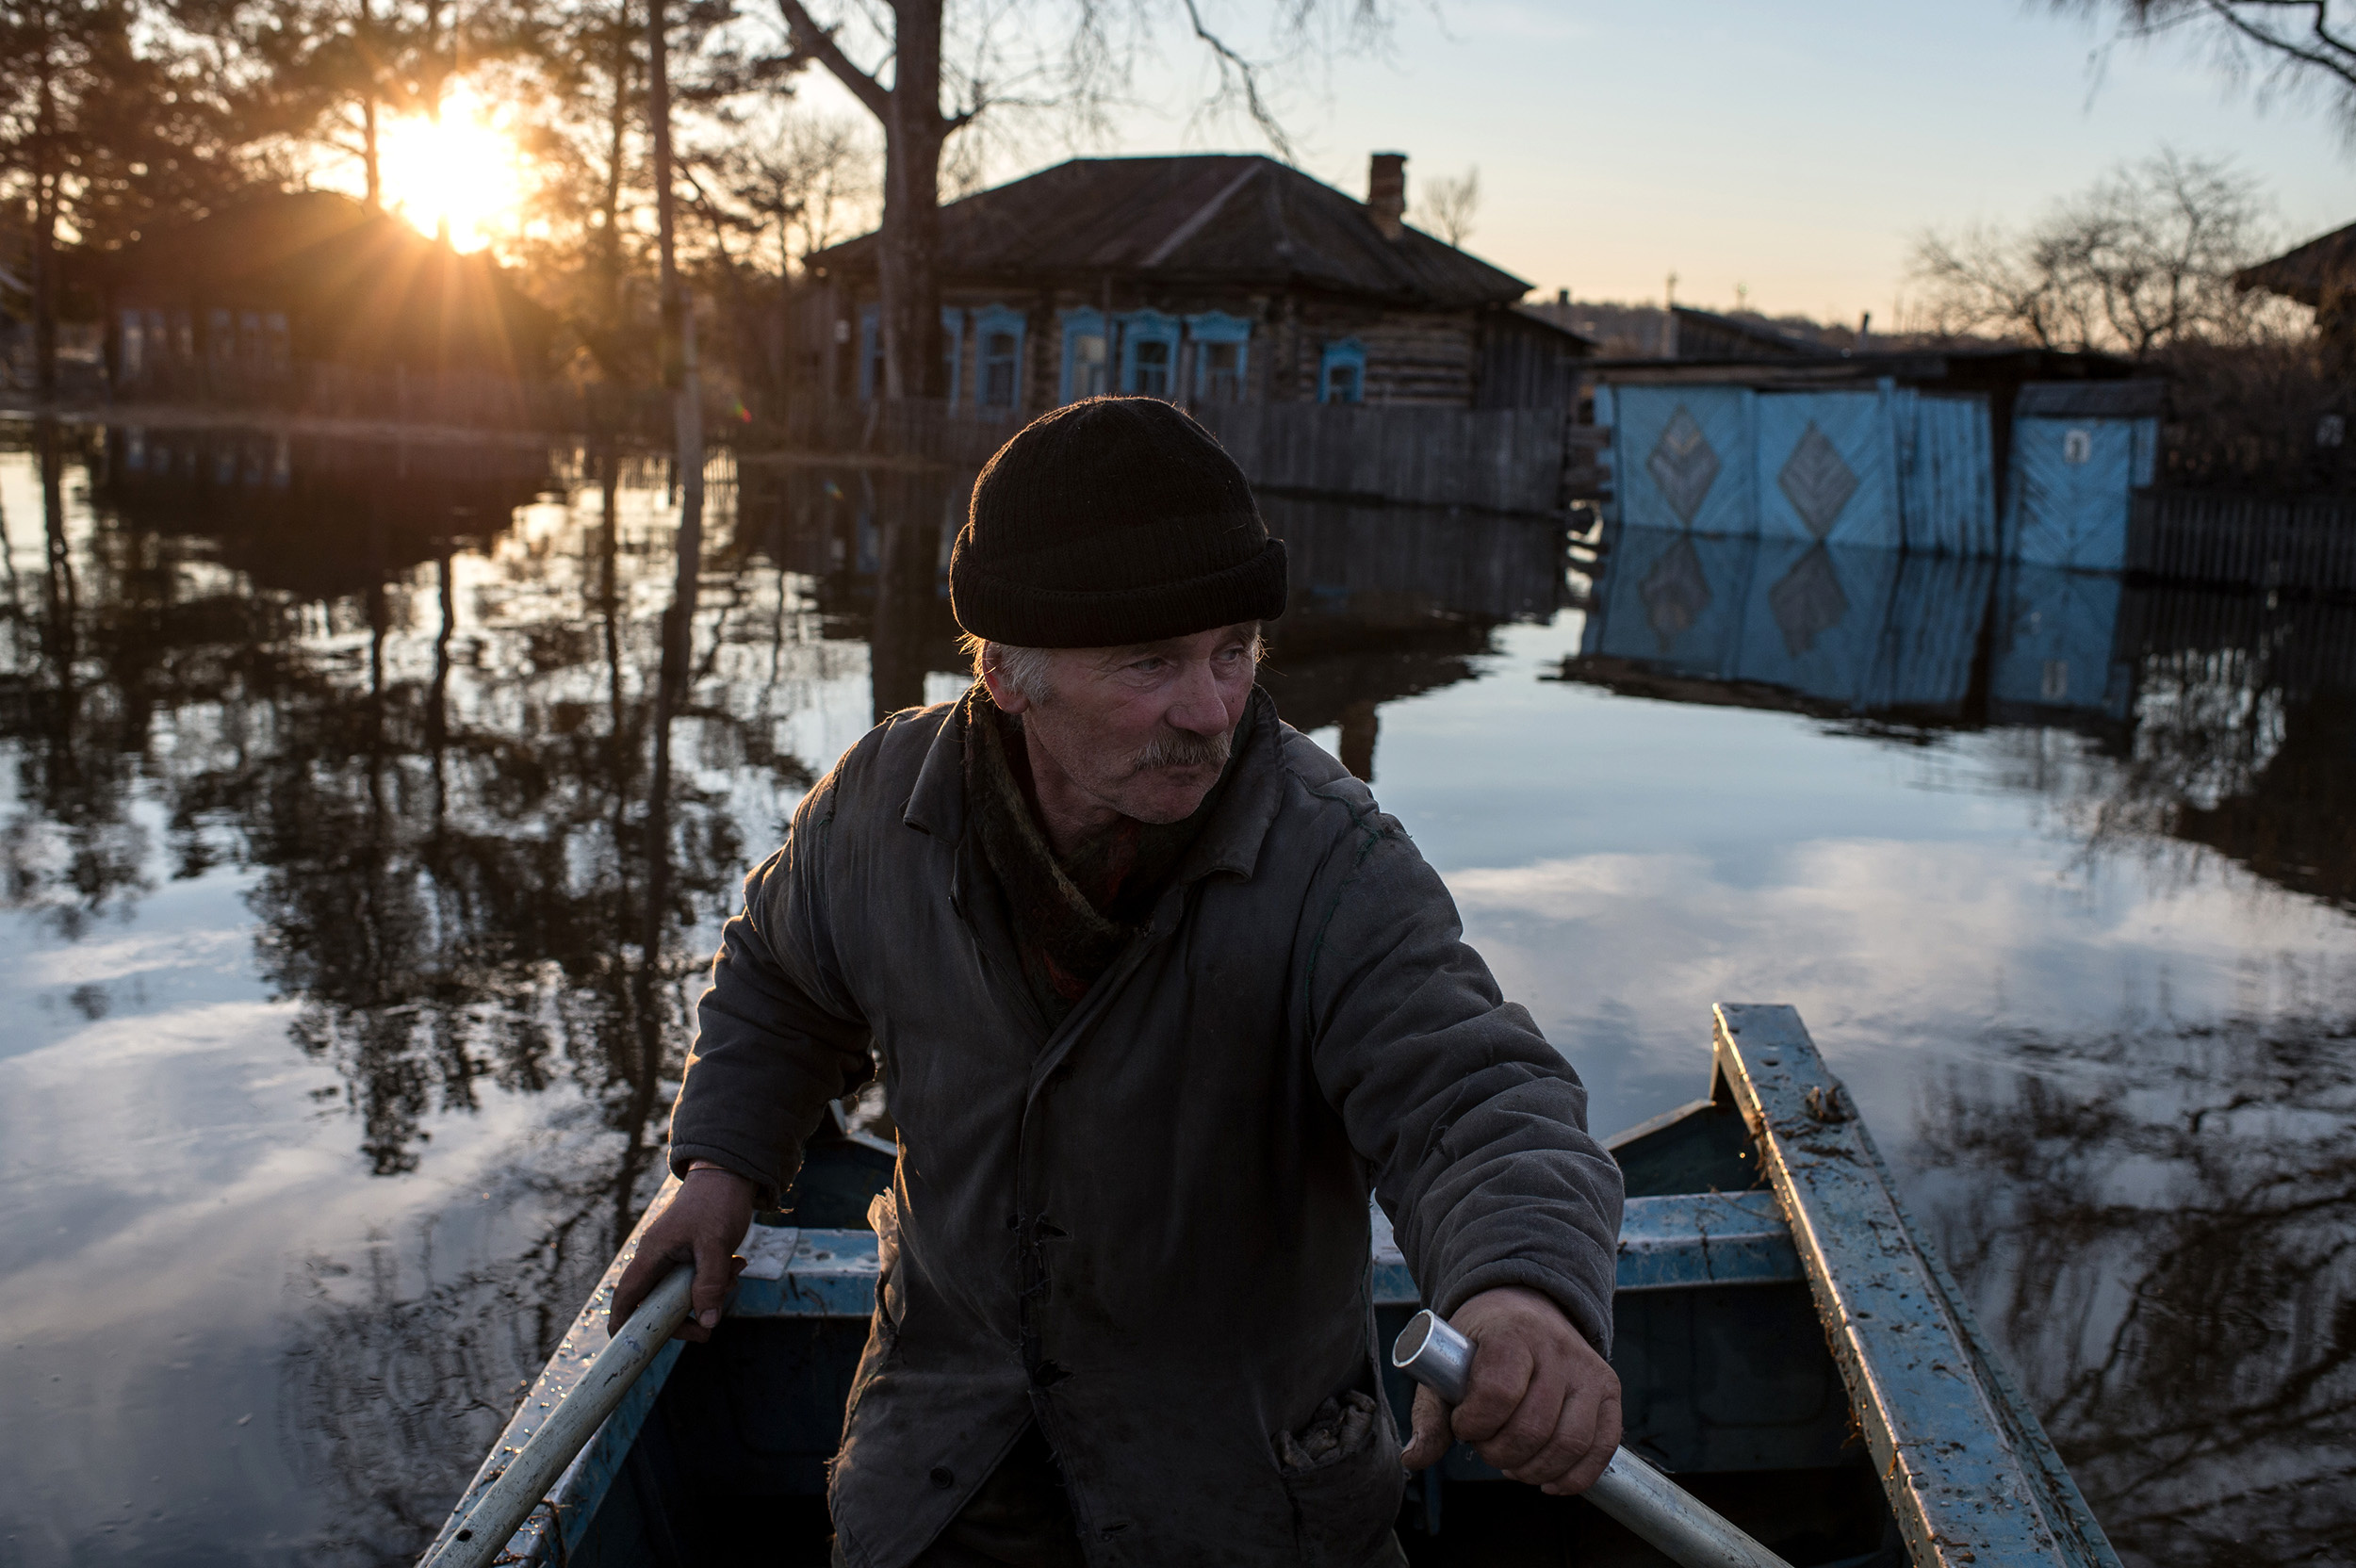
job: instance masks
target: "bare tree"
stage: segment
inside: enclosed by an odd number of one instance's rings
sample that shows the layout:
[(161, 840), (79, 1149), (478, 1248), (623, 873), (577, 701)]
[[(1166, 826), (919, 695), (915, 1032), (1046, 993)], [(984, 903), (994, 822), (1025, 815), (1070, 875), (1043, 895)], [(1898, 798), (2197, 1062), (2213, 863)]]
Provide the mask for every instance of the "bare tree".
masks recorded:
[(791, 277), (800, 259), (843, 238), (845, 222), (872, 206), (877, 175), (871, 142), (858, 122), (799, 110), (758, 117), (744, 128), (747, 133), (707, 155), (726, 190), (749, 221), (774, 234), (780, 279)]
[[(939, 213), (945, 151), (986, 115), (1013, 109), (1053, 113), (1080, 135), (1102, 130), (1108, 106), (1125, 91), (1135, 62), (1156, 47), (1153, 23), (1164, 15), (1165, 0), (891, 0), (881, 6), (837, 0), (827, 23), (802, 0), (777, 0), (795, 55), (824, 65), (875, 118), (884, 132), (885, 155), (878, 266), (886, 398), (939, 397), (945, 389), (939, 305)], [(1210, 24), (1203, 0), (1168, 0), (1181, 27), (1212, 65), (1212, 87), (1197, 115), (1239, 111), (1283, 157), (1291, 152), (1268, 87), (1281, 65), (1331, 43), (1361, 47), (1386, 28), (1387, 0), (1285, 0), (1274, 9), (1271, 52), (1254, 57)], [(969, 157), (951, 172), (959, 186), (970, 184), (978, 167)]]
[(2356, 146), (2356, 18), (2350, 18), (2346, 1), (2321, 0), (2053, 0), (2057, 9), (2118, 16), (2123, 36), (2137, 39), (2186, 35), (2206, 45), (2231, 79), (2254, 83), (2260, 94), (2315, 92), (2323, 96), (2346, 140)]
[(2054, 348), (2108, 350), (2141, 359), (2179, 342), (2244, 339), (2266, 322), (2270, 306), (2232, 287), (2232, 275), (2270, 250), (2262, 198), (2253, 181), (2227, 164), (2164, 152), (2138, 165), (2119, 170), (2021, 234), (1982, 225), (1950, 235), (1928, 232), (1918, 240), (1912, 268), (1934, 332), (1948, 336), (1988, 333)]
[(1428, 181), (1420, 215), (1450, 246), (1459, 248), (1473, 233), (1473, 220), (1481, 201), (1478, 165), (1474, 165), (1463, 176), (1440, 176)]

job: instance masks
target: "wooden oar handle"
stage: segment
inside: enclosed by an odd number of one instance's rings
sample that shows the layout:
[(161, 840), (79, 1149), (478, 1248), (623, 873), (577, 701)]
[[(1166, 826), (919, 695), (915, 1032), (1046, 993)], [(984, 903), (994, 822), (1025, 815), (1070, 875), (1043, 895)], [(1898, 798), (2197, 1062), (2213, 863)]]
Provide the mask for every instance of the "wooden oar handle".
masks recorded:
[(549, 1488), (648, 1366), (687, 1316), (695, 1268), (682, 1263), (663, 1279), (592, 1362), (578, 1383), (551, 1409), (541, 1424), (446, 1527), (420, 1560), (420, 1568), (483, 1568), (500, 1553)]
[[(1603, 1474), (1581, 1495), (1685, 1568), (1790, 1568), (1788, 1563), (1625, 1447), (1616, 1448)], [(1467, 1337), (1428, 1309), (1417, 1313), (1393, 1345), (1393, 1366), (1434, 1390), (1451, 1406), (1461, 1403), (1468, 1391), (1474, 1347)]]

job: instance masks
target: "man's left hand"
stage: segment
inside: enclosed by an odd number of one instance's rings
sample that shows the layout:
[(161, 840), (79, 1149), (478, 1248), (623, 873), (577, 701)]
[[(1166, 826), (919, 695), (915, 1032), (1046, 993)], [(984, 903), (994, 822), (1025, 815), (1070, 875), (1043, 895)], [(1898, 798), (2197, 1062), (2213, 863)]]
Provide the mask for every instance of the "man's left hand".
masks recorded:
[(1452, 1414), (1433, 1389), (1419, 1386), (1413, 1405), (1413, 1439), (1401, 1457), (1409, 1470), (1423, 1469), (1441, 1459), (1452, 1438), (1470, 1444), (1480, 1458), (1513, 1479), (1536, 1485), (1550, 1495), (1581, 1493), (1600, 1476), (1622, 1437), (1620, 1384), (1615, 1373), (1547, 1297), (1525, 1287), (1501, 1287), (1474, 1296), (1449, 1320), (1476, 1345), (1468, 1395)]

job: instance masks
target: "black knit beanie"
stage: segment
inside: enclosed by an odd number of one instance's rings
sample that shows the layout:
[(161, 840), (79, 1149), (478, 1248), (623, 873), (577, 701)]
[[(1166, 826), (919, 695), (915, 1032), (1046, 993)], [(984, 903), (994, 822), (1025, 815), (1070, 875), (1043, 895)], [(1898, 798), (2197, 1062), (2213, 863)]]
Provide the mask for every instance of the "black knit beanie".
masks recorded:
[(1282, 615), (1287, 595), (1284, 544), (1270, 538), (1241, 470), (1203, 426), (1170, 403), (1145, 397), (1100, 397), (1057, 408), (1026, 425), (995, 453), (977, 479), (966, 524), (956, 541), (949, 570), (953, 614), (966, 633), (1008, 645), (1047, 648), (1109, 646), (1153, 641)]

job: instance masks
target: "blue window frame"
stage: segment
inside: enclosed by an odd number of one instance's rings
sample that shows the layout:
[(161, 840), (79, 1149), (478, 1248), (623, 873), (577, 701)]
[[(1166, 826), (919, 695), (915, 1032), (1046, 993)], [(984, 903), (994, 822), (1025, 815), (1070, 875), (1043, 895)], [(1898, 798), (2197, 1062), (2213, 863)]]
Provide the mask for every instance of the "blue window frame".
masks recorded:
[(941, 311), (945, 374), (948, 406), (953, 412), (959, 400), (961, 391), (966, 313), (961, 309), (943, 306)]
[(1058, 395), (1059, 404), (1109, 391), (1106, 333), (1104, 314), (1092, 308), (1081, 307), (1061, 311), (1062, 366)]
[(1150, 310), (1124, 314), (1115, 318), (1121, 329), (1121, 389), (1123, 393), (1170, 399), (1179, 393), (1177, 377), (1181, 324), (1175, 317)]
[(882, 345), (879, 306), (872, 303), (861, 306), (859, 313), (859, 356), (857, 363), (857, 395), (859, 401), (870, 401), (875, 398), (882, 383)]
[(996, 303), (973, 313), (976, 346), (976, 395), (978, 405), (985, 410), (1014, 410), (1020, 402), (1021, 369), (1028, 319), (1021, 313)]
[(1366, 351), (1359, 339), (1350, 337), (1324, 345), (1321, 356), (1318, 388), (1318, 402), (1361, 403), (1364, 400)]
[(1191, 393), (1198, 401), (1231, 402), (1243, 400), (1246, 384), (1251, 320), (1213, 311), (1186, 317), (1186, 333), (1195, 345)]

